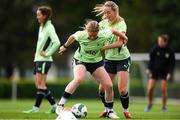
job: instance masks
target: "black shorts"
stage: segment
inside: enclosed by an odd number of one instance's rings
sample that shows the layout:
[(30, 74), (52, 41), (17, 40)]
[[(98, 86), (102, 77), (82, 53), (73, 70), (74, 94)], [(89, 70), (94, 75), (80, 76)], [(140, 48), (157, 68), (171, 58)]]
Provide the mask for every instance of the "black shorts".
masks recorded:
[(129, 72), (130, 65), (131, 61), (130, 56), (129, 58), (122, 60), (104, 60), (104, 65), (107, 72), (110, 73), (115, 74), (120, 71), (128, 71)]
[(74, 59), (74, 64), (76, 65), (81, 64), (85, 66), (86, 70), (92, 74), (93, 74), (94, 71), (98, 68), (102, 66), (103, 66), (103, 61), (98, 62), (94, 63), (88, 63), (80, 61), (76, 59)]
[(46, 61), (38, 61), (34, 62), (34, 72), (32, 73), (37, 74), (35, 73), (47, 74), (50, 68), (52, 62)]
[(165, 79), (165, 81), (168, 73), (167, 72), (155, 71), (154, 71), (150, 73), (152, 74), (151, 77), (151, 78), (156, 80), (161, 79)]

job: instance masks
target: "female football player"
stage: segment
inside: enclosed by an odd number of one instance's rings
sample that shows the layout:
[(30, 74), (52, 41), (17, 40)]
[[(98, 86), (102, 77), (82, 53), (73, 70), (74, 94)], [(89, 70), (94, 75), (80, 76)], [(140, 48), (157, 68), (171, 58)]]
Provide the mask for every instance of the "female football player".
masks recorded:
[[(123, 40), (125, 44), (116, 48), (112, 49), (109, 49), (105, 51), (105, 68), (109, 75), (112, 81), (114, 79), (117, 74), (118, 78), (118, 88), (120, 96), (120, 100), (124, 109), (124, 112), (123, 112), (126, 118), (131, 118), (131, 115), (128, 109), (129, 105), (129, 96), (127, 88), (128, 86), (128, 81), (130, 62), (130, 54), (128, 49), (126, 45), (127, 41), (128, 40)], [(104, 4), (96, 5), (94, 9), (97, 14), (97, 16), (102, 15), (102, 20), (99, 24), (101, 29), (115, 28), (116, 29), (120, 32), (122, 32), (125, 36), (127, 27), (125, 21), (119, 14), (119, 8), (118, 6), (115, 2), (111, 1), (106, 1)], [(105, 92), (104, 88), (101, 83), (99, 87), (99, 95), (101, 99), (105, 106), (106, 103), (104, 99)], [(114, 35), (109, 40), (107, 44), (115, 43), (119, 41), (119, 39), (123, 39), (118, 37)], [(107, 111), (105, 108), (105, 111), (100, 114), (100, 117), (106, 117), (107, 115)]]
[[(91, 74), (95, 80), (96, 81), (102, 85), (105, 90), (105, 99), (106, 103), (105, 107), (107, 108), (109, 118), (119, 118), (113, 111), (112, 107), (113, 103), (113, 86), (111, 80), (104, 67), (103, 66), (103, 58), (100, 50), (104, 50), (116, 47), (116, 45), (112, 46), (104, 46), (105, 42), (110, 38), (111, 38), (113, 34), (123, 38), (124, 39), (128, 39), (125, 35), (118, 31), (114, 29), (109, 29), (100, 31), (99, 29), (99, 25), (97, 21), (91, 20), (93, 21), (88, 21), (83, 31), (78, 31), (69, 37), (67, 41), (64, 45), (60, 47), (59, 52), (61, 54), (65, 52), (70, 45), (71, 44), (76, 40), (79, 44), (80, 46), (76, 51), (74, 55), (74, 78), (66, 87), (63, 95), (60, 100), (57, 108), (56, 111), (57, 115), (58, 113), (59, 115), (63, 108), (65, 103), (70, 96), (74, 93), (76, 89), (81, 83), (84, 79), (87, 71), (91, 73)], [(121, 41), (121, 46), (123, 43), (123, 41)]]
[(150, 58), (149, 65), (148, 63), (148, 68), (147, 72), (150, 78), (148, 83), (147, 94), (148, 100), (148, 104), (144, 111), (147, 112), (148, 112), (151, 110), (153, 103), (153, 92), (155, 87), (158, 80), (160, 80), (161, 87), (162, 101), (162, 112), (166, 112), (167, 110), (166, 106), (167, 98), (167, 79), (168, 81), (171, 77), (171, 75), (175, 66), (175, 58), (174, 51), (169, 47), (168, 42), (168, 35), (164, 34), (158, 36), (158, 41), (156, 45), (152, 47), (152, 48), (149, 54)]
[(55, 31), (55, 29), (52, 23), (51, 22), (51, 17), (52, 11), (50, 7), (46, 6), (42, 6), (37, 9), (37, 19), (40, 25), (39, 31), (37, 44), (34, 61), (34, 69), (35, 83), (37, 90), (37, 94), (36, 101), (32, 109), (25, 111), (22, 112), (27, 113), (35, 113), (39, 111), (39, 108), (43, 98), (44, 96), (48, 100), (52, 107), (51, 107), (47, 113), (54, 113), (57, 105), (56, 105), (54, 97), (52, 95), (51, 91), (47, 88), (46, 83), (47, 74), (53, 60), (52, 61), (52, 56), (55, 51), (56, 51), (60, 44), (59, 38), (58, 37)]

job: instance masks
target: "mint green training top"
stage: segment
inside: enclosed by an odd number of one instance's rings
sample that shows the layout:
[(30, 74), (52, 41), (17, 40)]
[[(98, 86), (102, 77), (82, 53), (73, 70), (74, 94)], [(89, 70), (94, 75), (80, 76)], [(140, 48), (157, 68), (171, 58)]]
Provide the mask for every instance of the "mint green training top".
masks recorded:
[[(109, 49), (105, 51), (105, 59), (110, 60), (123, 60), (128, 58), (129, 56), (130, 58), (130, 54), (128, 49), (127, 46), (123, 45), (122, 47), (118, 48)], [(99, 24), (100, 26), (100, 29), (108, 29), (112, 28), (117, 30), (121, 32), (125, 32), (126, 34), (127, 27), (125, 21), (121, 21), (112, 25), (111, 26), (107, 19), (102, 20)], [(111, 44), (117, 40), (117, 36), (116, 35), (112, 35), (112, 37), (108, 40), (107, 44)]]
[[(57, 35), (54, 27), (50, 20), (49, 20), (45, 23), (44, 27), (42, 24), (39, 28), (38, 40), (37, 43), (35, 55), (34, 62), (39, 61), (53, 61), (52, 56), (53, 54), (57, 49), (60, 45), (60, 43), (59, 39)], [(40, 53), (43, 50), (47, 52), (46, 56), (41, 56)]]
[(73, 34), (74, 39), (79, 42), (80, 47), (76, 50), (74, 57), (74, 58), (83, 62), (90, 63), (95, 63), (101, 61), (103, 58), (101, 52), (101, 48), (106, 44), (104, 43), (108, 40), (107, 39), (111, 38), (112, 34), (111, 30), (107, 29), (109, 30), (102, 30), (98, 32), (97, 37), (96, 39), (92, 40), (91, 41), (88, 37), (88, 35), (87, 31), (77, 31), (77, 32)]

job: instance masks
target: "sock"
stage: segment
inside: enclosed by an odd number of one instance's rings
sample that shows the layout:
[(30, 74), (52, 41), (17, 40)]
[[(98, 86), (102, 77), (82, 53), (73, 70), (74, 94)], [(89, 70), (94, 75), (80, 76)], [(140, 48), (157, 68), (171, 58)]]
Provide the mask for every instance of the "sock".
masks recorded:
[(54, 97), (52, 95), (51, 91), (47, 89), (45, 90), (46, 94), (47, 95), (45, 95), (47, 100), (48, 100), (51, 105), (55, 105), (56, 103)]
[(108, 112), (113, 111), (113, 102), (106, 102), (105, 106), (106, 108), (107, 113)]
[(71, 94), (67, 92), (64, 91), (64, 93), (60, 100), (58, 104), (64, 106), (64, 105), (66, 102), (69, 97), (70, 99)]
[(129, 106), (129, 97), (128, 92), (124, 95), (120, 95), (120, 100), (122, 104), (122, 106), (124, 109), (124, 111), (127, 111)]
[(41, 104), (42, 100), (45, 95), (45, 91), (42, 89), (37, 89), (37, 93), (35, 94), (37, 94), (36, 101), (34, 106), (39, 108)]
[(105, 107), (106, 102), (105, 101), (105, 93), (100, 92), (99, 95), (99, 96), (101, 100)]

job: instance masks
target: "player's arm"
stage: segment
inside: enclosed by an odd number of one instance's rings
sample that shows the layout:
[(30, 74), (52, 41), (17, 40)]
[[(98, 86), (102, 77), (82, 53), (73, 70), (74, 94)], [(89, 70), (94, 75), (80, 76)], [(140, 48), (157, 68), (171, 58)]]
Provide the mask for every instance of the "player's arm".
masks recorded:
[(75, 40), (73, 36), (74, 35), (71, 35), (66, 42), (66, 43), (59, 48), (59, 53), (62, 54), (66, 51), (66, 50)]
[(49, 32), (49, 36), (51, 40), (52, 45), (51, 46), (48, 50), (49, 51), (41, 51), (41, 55), (46, 56), (50, 56), (57, 50), (60, 45), (60, 42), (55, 30), (54, 27), (50, 27), (49, 30), (50, 28)]
[(173, 72), (175, 65), (175, 54), (173, 50), (172, 52), (171, 50), (170, 55), (168, 62), (168, 73), (166, 79), (169, 80), (170, 79), (172, 75), (171, 75)]
[(118, 39), (114, 42), (111, 44), (103, 46), (102, 50), (113, 49), (114, 48), (118, 48), (122, 46), (122, 45), (126, 45), (128, 40), (127, 35), (126, 37), (125, 32), (119, 32), (118, 30), (112, 29), (111, 28), (111, 31), (114, 35), (118, 36)]
[(118, 38), (117, 41), (116, 41), (111, 44), (103, 46), (104, 47), (100, 50), (104, 50), (111, 49), (120, 47), (124, 44), (123, 40), (122, 40)]
[(128, 38), (125, 34), (125, 32), (121, 32), (115, 29), (111, 29), (112, 33), (120, 38), (124, 40), (128, 40)]

